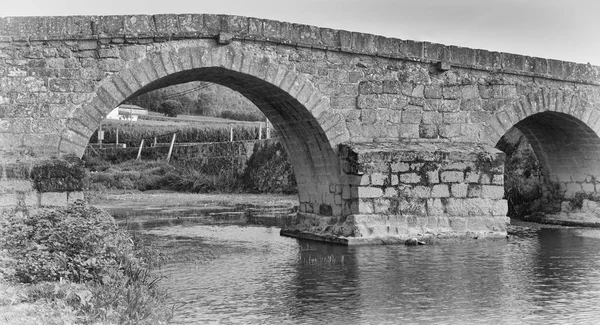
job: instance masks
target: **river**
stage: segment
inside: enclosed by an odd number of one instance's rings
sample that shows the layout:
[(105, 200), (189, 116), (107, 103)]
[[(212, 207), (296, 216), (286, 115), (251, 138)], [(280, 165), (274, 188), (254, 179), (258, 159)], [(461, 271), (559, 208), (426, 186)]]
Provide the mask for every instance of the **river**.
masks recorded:
[(180, 304), (175, 313), (173, 324), (459, 324), (471, 323), (518, 324), (596, 324), (600, 322), (600, 230), (576, 228), (542, 228), (503, 240), (419, 246), (365, 246), (349, 247), (281, 237), (277, 227), (215, 226), (183, 224), (148, 228), (144, 230), (158, 243), (181, 248), (188, 258), (162, 266), (156, 273), (165, 277), (162, 282)]

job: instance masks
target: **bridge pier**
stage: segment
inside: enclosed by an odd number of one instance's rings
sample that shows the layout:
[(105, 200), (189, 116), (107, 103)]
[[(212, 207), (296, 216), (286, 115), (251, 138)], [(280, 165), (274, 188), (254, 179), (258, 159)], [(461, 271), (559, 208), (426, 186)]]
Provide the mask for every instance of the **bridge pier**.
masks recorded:
[(295, 227), (282, 230), (282, 235), (327, 241), (345, 244), (369, 244), (398, 243), (410, 238), (426, 238), (504, 237), (509, 219), (507, 215), (507, 203), (504, 198), (504, 153), (487, 145), (471, 143), (425, 142), (399, 142), (395, 143), (349, 143), (340, 145), (339, 152), (343, 178), (346, 182), (342, 188), (342, 208), (346, 215), (339, 217), (329, 217), (312, 214), (300, 213)]

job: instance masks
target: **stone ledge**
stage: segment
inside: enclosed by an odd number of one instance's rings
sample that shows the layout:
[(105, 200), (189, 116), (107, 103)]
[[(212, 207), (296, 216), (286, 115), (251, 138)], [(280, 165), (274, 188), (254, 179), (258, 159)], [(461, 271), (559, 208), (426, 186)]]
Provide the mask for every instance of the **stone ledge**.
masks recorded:
[[(409, 237), (405, 238), (391, 237), (364, 238), (344, 237), (338, 237), (330, 235), (317, 234), (303, 231), (283, 229), (279, 232), (281, 236), (325, 242), (349, 246), (370, 245), (393, 245), (404, 244)], [(428, 244), (436, 244), (434, 245), (453, 243), (467, 243), (481, 241), (481, 240), (490, 241), (507, 240), (508, 237), (505, 231), (496, 233), (491, 232), (483, 234), (477, 233), (433, 235), (417, 236), (418, 241), (423, 241)]]
[(221, 33), (230, 34), (232, 40), (260, 41), (326, 50), (336, 51), (429, 63), (443, 63), (447, 68), (451, 66), (532, 76), (590, 84), (600, 85), (600, 67), (584, 64), (506, 53), (432, 43), (398, 39), (374, 35), (257, 18), (228, 15), (198, 14), (169, 14), (161, 15), (84, 16), (14, 17), (0, 17), (0, 42), (22, 42), (56, 40), (104, 40), (121, 39), (130, 43), (142, 38), (150, 38), (155, 42), (179, 39), (218, 38)]

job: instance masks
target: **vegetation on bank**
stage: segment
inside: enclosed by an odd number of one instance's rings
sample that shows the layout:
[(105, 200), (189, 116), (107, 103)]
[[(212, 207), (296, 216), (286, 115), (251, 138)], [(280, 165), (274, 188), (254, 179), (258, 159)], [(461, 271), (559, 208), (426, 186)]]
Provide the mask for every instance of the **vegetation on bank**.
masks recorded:
[[(0, 221), (0, 288), (4, 291), (0, 299), (0, 310), (4, 312), (2, 322), (18, 324), (25, 319), (31, 319), (31, 323), (56, 324), (70, 323), (89, 324), (165, 324), (172, 316), (173, 306), (164, 290), (157, 285), (159, 279), (151, 275), (150, 267), (158, 262), (157, 254), (136, 243), (129, 233), (119, 228), (112, 217), (104, 211), (79, 202), (68, 207), (55, 209), (42, 209), (34, 211), (15, 210), (2, 214)], [(35, 315), (19, 307), (23, 305), (35, 305)]]
[[(157, 136), (157, 143), (170, 143), (172, 134), (178, 131), (176, 141), (178, 143), (226, 142), (230, 140), (230, 126), (221, 124), (211, 125), (200, 125), (197, 123), (173, 122), (169, 122), (146, 124), (138, 121), (134, 126), (129, 126), (127, 122), (123, 121), (108, 121), (103, 125), (104, 135), (103, 143), (116, 143), (117, 135), (118, 134), (119, 143), (126, 144), (127, 147), (139, 147), (142, 138), (150, 140)], [(251, 140), (258, 139), (259, 135), (259, 125), (236, 125), (233, 129), (233, 136), (234, 140)], [(90, 139), (90, 143), (97, 143), (97, 132), (95, 132)]]
[(94, 191), (117, 190), (170, 190), (182, 192), (201, 193), (284, 193), (288, 194), (297, 192), (296, 183), (292, 168), (282, 144), (277, 142), (259, 144), (255, 145), (254, 151), (243, 171), (216, 168), (217, 172), (211, 172), (204, 168), (196, 161), (182, 158), (170, 163), (160, 160), (129, 160), (121, 161), (116, 157), (106, 157), (84, 156), (85, 167), (89, 169), (89, 190)]

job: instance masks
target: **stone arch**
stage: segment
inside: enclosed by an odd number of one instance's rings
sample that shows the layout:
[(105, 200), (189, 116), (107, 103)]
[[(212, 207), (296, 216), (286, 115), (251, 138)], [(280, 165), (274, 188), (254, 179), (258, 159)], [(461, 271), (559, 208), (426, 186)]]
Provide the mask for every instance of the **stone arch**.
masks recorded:
[(349, 135), (345, 120), (342, 116), (333, 112), (329, 105), (329, 99), (321, 94), (306, 76), (283, 64), (277, 63), (269, 54), (244, 49), (241, 45), (233, 43), (226, 46), (213, 44), (198, 46), (181, 46), (176, 43), (165, 45), (161, 51), (147, 54), (143, 58), (127, 63), (124, 69), (104, 79), (100, 84), (93, 99), (81, 107), (68, 122), (62, 134), (59, 149), (61, 153), (74, 153), (80, 157), (91, 136), (109, 111), (127, 99), (149, 91), (171, 85), (193, 81), (204, 81), (216, 83), (236, 90), (252, 101), (268, 118), (281, 135), (293, 166), (298, 182), (301, 212), (318, 213), (328, 215), (341, 215), (341, 204), (335, 204), (335, 187), (340, 184), (339, 161), (337, 157), (337, 144), (348, 141)]
[[(599, 103), (594, 103), (592, 94), (579, 91), (541, 89), (520, 97), (518, 101), (511, 106), (497, 112), (487, 124), (488, 136), (485, 141), (494, 146), (513, 127), (519, 130), (525, 137), (532, 147), (545, 175), (546, 180), (556, 185), (559, 197), (570, 198), (579, 193), (596, 194), (596, 179), (600, 179), (600, 139), (599, 135), (600, 125), (600, 108)], [(600, 183), (598, 183), (598, 192), (600, 192)]]
[(587, 92), (570, 90), (551, 90), (542, 88), (521, 96), (513, 103), (494, 113), (484, 125), (485, 132), (483, 136), (482, 140), (490, 145), (494, 146), (507, 131), (521, 121), (538, 113), (551, 112), (561, 113), (565, 116), (576, 119), (587, 126), (597, 134), (600, 134), (600, 102), (596, 102), (590, 99), (596, 97)]

